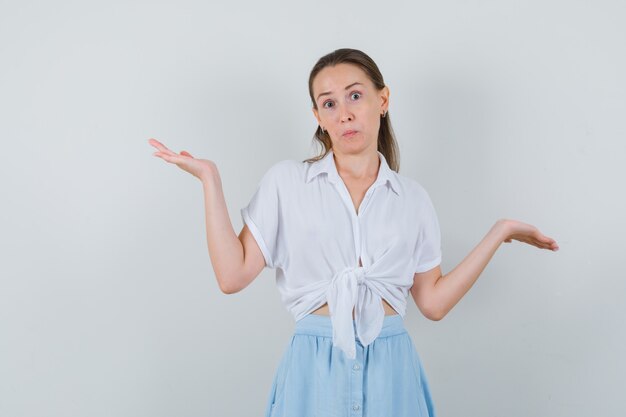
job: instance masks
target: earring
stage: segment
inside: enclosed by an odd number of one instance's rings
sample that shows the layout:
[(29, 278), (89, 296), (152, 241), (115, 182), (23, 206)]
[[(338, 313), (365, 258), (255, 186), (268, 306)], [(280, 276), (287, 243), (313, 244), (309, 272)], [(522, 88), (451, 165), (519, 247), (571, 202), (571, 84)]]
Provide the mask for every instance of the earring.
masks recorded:
[(320, 126), (320, 128), (323, 134), (325, 133), (325, 132), (324, 128)]
[(384, 111), (382, 115), (383, 118), (387, 117), (386, 116), (387, 111)]

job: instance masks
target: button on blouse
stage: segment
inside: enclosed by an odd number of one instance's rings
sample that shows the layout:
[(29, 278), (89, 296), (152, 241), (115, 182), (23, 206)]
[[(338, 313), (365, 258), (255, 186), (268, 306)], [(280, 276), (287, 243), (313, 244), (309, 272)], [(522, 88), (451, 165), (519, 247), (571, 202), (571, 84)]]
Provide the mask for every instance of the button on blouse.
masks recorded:
[(428, 193), (417, 181), (401, 175), (390, 169), (382, 153), (378, 152), (380, 163), (377, 178), (367, 191), (357, 211), (347, 188), (338, 173), (332, 149), (321, 159), (313, 163), (290, 160), (283, 160), (271, 166), (263, 176), (248, 205), (241, 209), (241, 216), (257, 243), (268, 267), (276, 270), (276, 284), (283, 303), (297, 321), (327, 302), (333, 329), (333, 345), (341, 349), (352, 360), (356, 356), (356, 337), (365, 346), (369, 345), (380, 332), (385, 314), (382, 299), (386, 300), (397, 313), (404, 317), (407, 299), (415, 273), (429, 270), (440, 264), (442, 258), (438, 218)]

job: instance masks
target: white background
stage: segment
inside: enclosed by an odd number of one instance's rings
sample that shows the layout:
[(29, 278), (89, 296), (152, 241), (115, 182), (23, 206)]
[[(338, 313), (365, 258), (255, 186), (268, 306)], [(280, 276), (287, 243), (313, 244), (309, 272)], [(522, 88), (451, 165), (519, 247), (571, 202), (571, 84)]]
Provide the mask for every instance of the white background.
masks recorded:
[(207, 254), (202, 187), (196, 178), (155, 156), (147, 138), (155, 137), (174, 150), (217, 162), (234, 228), (241, 230), (240, 208), (247, 204), (266, 168), (283, 159), (302, 160), (318, 153), (311, 140), (316, 126), (307, 91), (308, 73), (319, 57), (340, 47), (360, 48), (377, 62), (391, 91), (390, 115), (401, 150), (400, 173), (418, 180), (429, 192), (441, 221), (444, 274), (460, 263), (498, 218), (514, 218), (534, 225), (557, 241), (561, 250), (552, 253), (519, 242), (503, 243), (474, 286), (443, 320), (433, 323), (422, 316), (410, 297), (405, 321), (424, 364), (439, 417), (624, 416), (626, 407), (618, 398), (626, 385), (623, 260), (625, 223), (626, 6), (620, 1), (301, 2), (114, 1), (86, 2), (61, 0), (0, 2), (0, 416), (154, 417), (161, 416), (262, 416), (274, 371), (295, 324), (280, 302), (272, 270), (266, 269), (246, 290), (230, 296), (220, 292)]

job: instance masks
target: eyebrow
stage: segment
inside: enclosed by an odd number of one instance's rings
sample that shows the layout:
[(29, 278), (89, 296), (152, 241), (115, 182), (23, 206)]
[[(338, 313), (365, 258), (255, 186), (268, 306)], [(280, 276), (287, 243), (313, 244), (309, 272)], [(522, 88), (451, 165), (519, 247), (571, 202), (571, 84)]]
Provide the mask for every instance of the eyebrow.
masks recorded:
[[(363, 84), (359, 82), (355, 82), (345, 87), (345, 91), (346, 90), (350, 88), (355, 85), (360, 84), (358, 85), (363, 85)], [(328, 95), (332, 93), (329, 91), (330, 92), (325, 92), (318, 95), (317, 99), (318, 101), (320, 97), (324, 95)]]

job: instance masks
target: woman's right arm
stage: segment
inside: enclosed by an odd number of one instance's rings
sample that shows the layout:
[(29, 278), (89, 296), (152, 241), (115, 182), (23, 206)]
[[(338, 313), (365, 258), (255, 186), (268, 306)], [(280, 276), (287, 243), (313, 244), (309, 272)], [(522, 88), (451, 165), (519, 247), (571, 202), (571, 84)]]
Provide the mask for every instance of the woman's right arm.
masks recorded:
[(202, 177), (205, 207), (206, 232), (209, 255), (220, 289), (227, 294), (239, 292), (250, 284), (259, 274), (265, 266), (263, 255), (254, 238), (246, 225), (244, 225), (238, 237), (235, 233), (227, 210), (220, 177), (216, 168), (211, 168)]
[(206, 233), (209, 256), (221, 291), (227, 294), (235, 293), (247, 287), (259, 274), (265, 266), (263, 255), (253, 236), (245, 224), (238, 237), (235, 233), (227, 208), (218, 169), (213, 161), (194, 158), (189, 152), (183, 151), (178, 154), (170, 150), (157, 140), (151, 138), (148, 142), (159, 150), (153, 154), (176, 165), (201, 180), (204, 192)]

